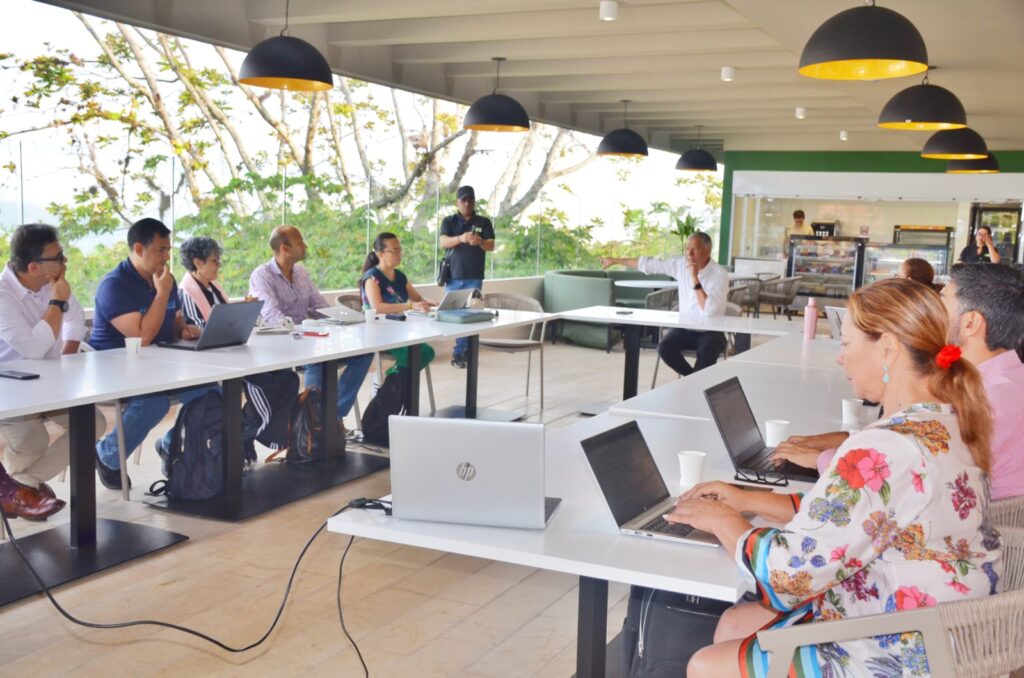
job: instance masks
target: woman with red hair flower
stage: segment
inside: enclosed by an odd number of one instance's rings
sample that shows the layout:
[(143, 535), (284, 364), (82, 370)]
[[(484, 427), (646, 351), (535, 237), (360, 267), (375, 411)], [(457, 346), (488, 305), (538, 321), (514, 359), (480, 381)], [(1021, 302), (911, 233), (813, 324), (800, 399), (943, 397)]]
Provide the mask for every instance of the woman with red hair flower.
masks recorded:
[[(960, 349), (945, 344), (948, 320), (939, 297), (932, 289), (908, 280), (892, 279), (859, 290), (851, 296), (838, 359), (858, 396), (882, 403), (887, 417), (848, 437), (812, 489), (805, 496), (750, 492), (719, 482), (699, 484), (682, 498), (668, 519), (714, 533), (735, 556), (759, 602), (740, 603), (721, 616), (713, 644), (697, 652), (690, 661), (687, 676), (765, 676), (770, 656), (756, 643), (757, 630), (919, 608), (994, 593), (1001, 568), (999, 538), (987, 523), (990, 415), (979, 372), (960, 356)], [(894, 676), (929, 674), (923, 639), (916, 632), (803, 647), (793, 658), (790, 676), (873, 675)], [(740, 512), (755, 512), (784, 528), (754, 528)]]

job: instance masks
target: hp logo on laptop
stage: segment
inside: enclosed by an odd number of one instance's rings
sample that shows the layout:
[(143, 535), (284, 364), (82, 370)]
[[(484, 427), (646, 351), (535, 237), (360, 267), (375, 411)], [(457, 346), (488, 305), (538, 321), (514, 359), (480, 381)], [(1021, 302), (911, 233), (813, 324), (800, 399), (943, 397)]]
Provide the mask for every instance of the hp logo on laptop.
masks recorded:
[(459, 478), (464, 481), (470, 481), (474, 479), (476, 475), (476, 469), (470, 462), (462, 462), (456, 466), (456, 473)]

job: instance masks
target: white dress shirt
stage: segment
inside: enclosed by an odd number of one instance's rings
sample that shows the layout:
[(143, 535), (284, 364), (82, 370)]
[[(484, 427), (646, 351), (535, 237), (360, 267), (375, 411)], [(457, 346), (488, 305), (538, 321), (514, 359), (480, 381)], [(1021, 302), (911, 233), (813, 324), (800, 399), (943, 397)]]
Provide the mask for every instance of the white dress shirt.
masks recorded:
[(679, 284), (679, 309), (681, 314), (690, 321), (697, 322), (713, 316), (725, 315), (729, 280), (728, 273), (723, 267), (712, 261), (699, 271), (697, 276), (707, 297), (703, 309), (699, 304), (696, 291), (694, 290), (688, 262), (683, 255), (666, 259), (642, 256), (638, 259), (637, 270), (649, 274), (664, 274), (675, 278)]
[(87, 333), (84, 312), (73, 294), (68, 300), (68, 310), (63, 317), (61, 336), (55, 337), (51, 327), (42, 319), (52, 296), (50, 283), (46, 283), (39, 291), (34, 292), (24, 286), (8, 264), (0, 276), (0, 363), (22, 359), (60, 358), (64, 341), (83, 341)]

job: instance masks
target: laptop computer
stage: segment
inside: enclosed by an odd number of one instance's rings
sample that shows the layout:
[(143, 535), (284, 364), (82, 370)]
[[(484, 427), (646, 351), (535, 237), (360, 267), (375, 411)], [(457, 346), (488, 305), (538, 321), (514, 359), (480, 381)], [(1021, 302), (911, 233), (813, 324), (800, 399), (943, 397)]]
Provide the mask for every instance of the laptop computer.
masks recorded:
[(344, 305), (337, 305), (316, 309), (317, 312), (329, 318), (334, 321), (343, 325), (356, 324), (365, 322), (365, 314)]
[(736, 471), (747, 476), (742, 479), (757, 482), (749, 476), (759, 479), (772, 476), (807, 482), (816, 482), (819, 476), (816, 470), (805, 468), (788, 461), (778, 464), (772, 458), (774, 448), (767, 447), (738, 378), (734, 377), (704, 391), (710, 409)]
[(460, 420), (423, 417), (391, 416), (389, 420), (392, 505), (394, 518), (517, 528), (543, 529), (549, 522), (561, 500), (545, 496), (544, 426), (539, 424), (490, 422), (479, 420)]
[(264, 303), (262, 300), (218, 304), (213, 307), (199, 340), (181, 340), (173, 342), (158, 342), (159, 346), (167, 348), (197, 351), (244, 344), (248, 341)]
[(436, 315), (437, 311), (460, 309), (465, 308), (472, 297), (474, 293), (478, 291), (475, 287), (467, 289), (447, 291), (438, 306), (428, 312), (413, 310), (406, 311), (406, 315), (418, 315), (431, 316)]
[(672, 511), (675, 503), (666, 486), (636, 421), (631, 421), (580, 442), (606, 502), (621, 533), (636, 536), (714, 547), (720, 544), (715, 536), (688, 525), (667, 523), (662, 516)]
[(841, 339), (841, 327), (847, 311), (846, 307), (825, 306), (825, 312), (829, 323), (831, 335), (833, 339)]

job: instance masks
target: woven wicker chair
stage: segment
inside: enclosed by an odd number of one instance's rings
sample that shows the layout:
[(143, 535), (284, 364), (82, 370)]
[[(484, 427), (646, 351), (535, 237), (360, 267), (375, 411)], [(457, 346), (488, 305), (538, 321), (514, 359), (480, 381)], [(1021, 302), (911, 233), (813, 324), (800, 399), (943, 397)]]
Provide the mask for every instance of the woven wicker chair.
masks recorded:
[[(724, 359), (731, 355), (735, 354), (735, 337), (734, 333), (726, 333), (727, 344), (722, 353)], [(742, 310), (740, 306), (731, 302), (727, 302), (725, 315), (730, 316), (738, 316), (742, 315)], [(656, 365), (652, 376), (651, 389), (655, 388), (659, 368), (661, 361), (660, 354), (656, 359)], [(678, 303), (672, 308), (668, 310), (678, 311)], [(687, 351), (686, 354), (695, 356), (695, 352)]]
[[(540, 398), (540, 409), (544, 410), (544, 353), (543, 344), (547, 321), (541, 321), (530, 326), (529, 337), (524, 339), (480, 337), (479, 342), (480, 349), (488, 349), (508, 353), (527, 352), (526, 397), (529, 397), (530, 380), (533, 352), (537, 351), (539, 356)], [(484, 295), (484, 304), (486, 308), (502, 310), (514, 310), (544, 313), (543, 305), (535, 299), (524, 295), (509, 293), (489, 293)]]
[[(760, 647), (773, 654), (767, 678), (787, 677), (793, 652), (800, 646), (859, 639), (918, 630), (924, 638), (931, 678), (974, 677), (979, 678), (1006, 674), (1024, 665), (1024, 534), (1024, 528), (1001, 527), (1004, 559), (1004, 572), (1000, 584), (1005, 592), (991, 596), (941, 604), (934, 607), (827, 622), (799, 625), (783, 629), (757, 632)], [(775, 661), (779, 657), (786, 657), (787, 661)]]
[(792, 311), (791, 306), (794, 302), (802, 278), (797, 276), (770, 281), (762, 284), (759, 297), (759, 303), (768, 303), (772, 306), (773, 317), (777, 317), (777, 311), (781, 308), (788, 320), (792, 318)]
[(1024, 496), (1019, 496), (991, 502), (990, 507), (990, 519), (993, 524), (1001, 528), (1005, 526), (1024, 528)]
[(759, 318), (760, 304), (760, 297), (763, 281), (757, 277), (731, 278), (727, 301), (737, 304), (746, 312)]

